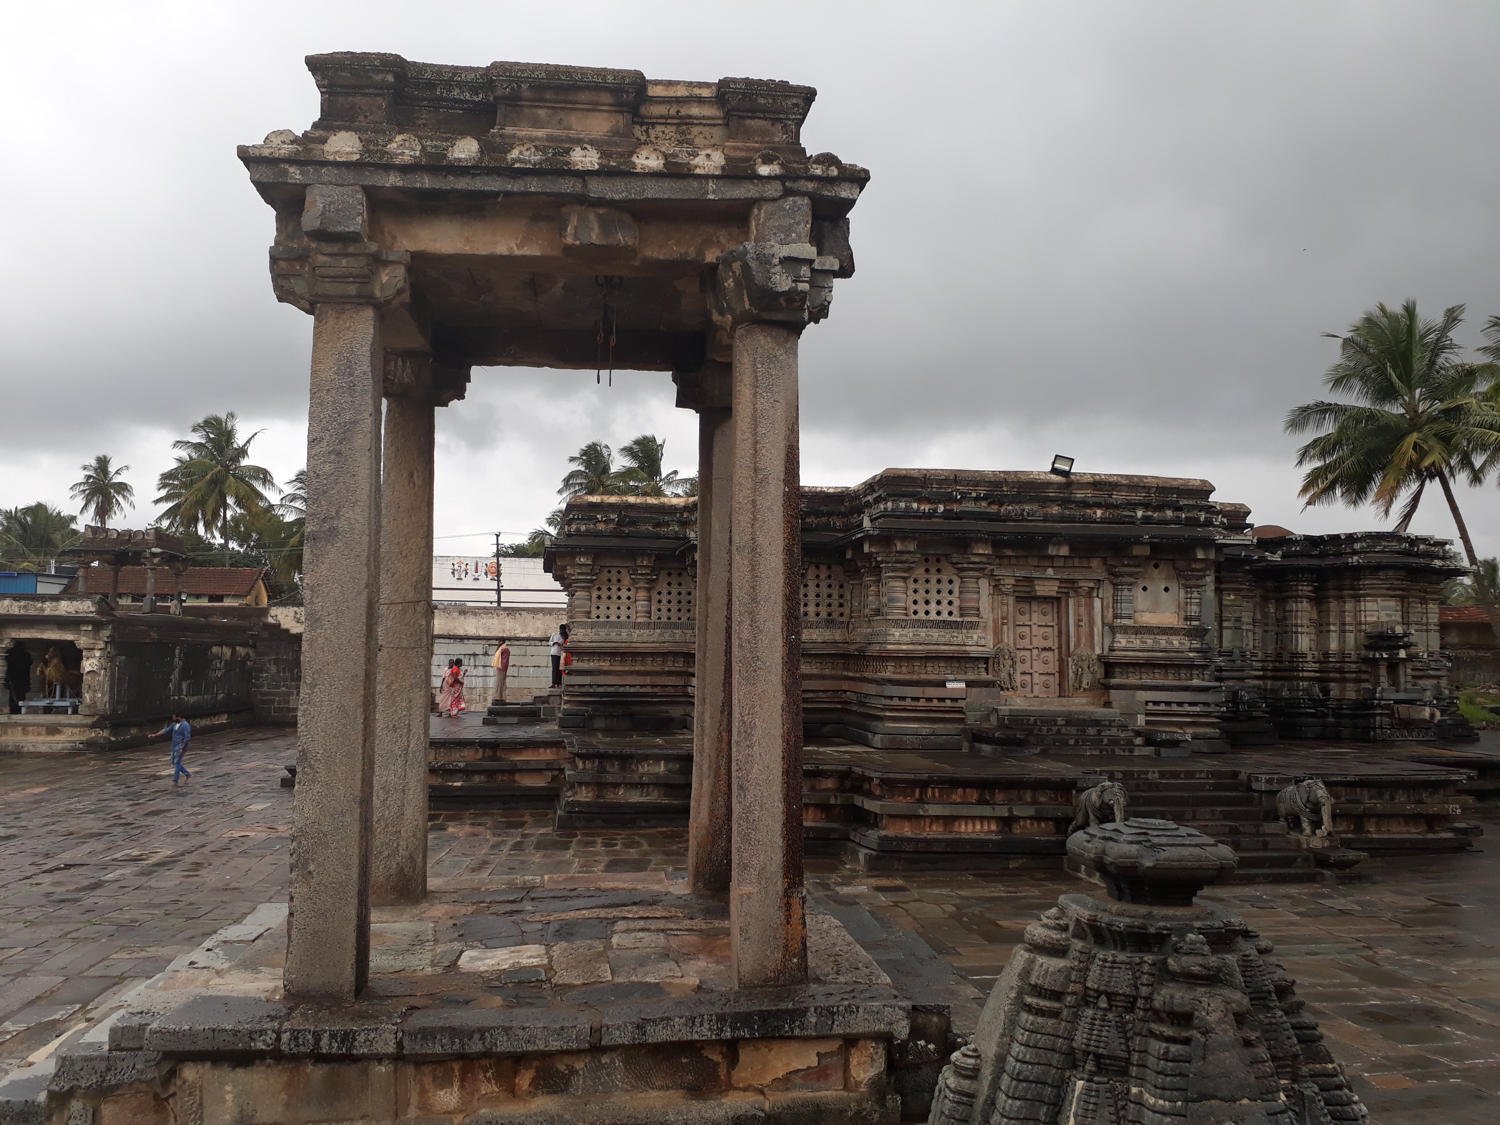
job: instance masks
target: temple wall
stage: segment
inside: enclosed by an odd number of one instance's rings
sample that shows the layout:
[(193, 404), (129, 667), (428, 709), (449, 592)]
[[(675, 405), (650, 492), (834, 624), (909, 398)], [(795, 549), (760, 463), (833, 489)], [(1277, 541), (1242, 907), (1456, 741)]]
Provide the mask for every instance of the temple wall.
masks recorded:
[(136, 745), (160, 728), (175, 709), (203, 729), (254, 722), (295, 722), (297, 683), (300, 679), (300, 645), (292, 635), (268, 623), (263, 612), (232, 606), (233, 612), (185, 616), (111, 611), (101, 598), (69, 597), (0, 599), (0, 654), (19, 641), (35, 652), (58, 646), (71, 674), (65, 693), (79, 700), (75, 714), (52, 712), (0, 716), (0, 748), (16, 750), (100, 749)]

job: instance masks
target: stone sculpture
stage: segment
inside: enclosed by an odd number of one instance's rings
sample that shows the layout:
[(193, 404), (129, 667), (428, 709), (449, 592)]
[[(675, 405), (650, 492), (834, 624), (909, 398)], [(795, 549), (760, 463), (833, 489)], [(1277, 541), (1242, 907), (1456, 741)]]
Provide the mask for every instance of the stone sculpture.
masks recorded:
[(1137, 818), (1086, 828), (1069, 838), (1069, 856), (1098, 873), (1108, 889), (1108, 899), (1069, 893), (1026, 930), (1023, 947), (1011, 958), (987, 1003), (973, 1041), (954, 1054), (938, 1083), (928, 1125), (1049, 1125), (1061, 1122), (1227, 1122), (1302, 1125), (1368, 1121), (1368, 1116), (1266, 942), (1232, 913), (1194, 901), (1198, 889), (1235, 869), (1236, 853), (1197, 831), (1162, 820)]
[(1324, 783), (1316, 778), (1298, 778), (1295, 782), (1279, 791), (1276, 800), (1277, 816), (1286, 822), (1288, 829), (1305, 837), (1333, 837), (1333, 801)]
[(1075, 815), (1068, 829), (1070, 835), (1084, 828), (1114, 822), (1120, 822), (1126, 820), (1127, 794), (1123, 785), (1115, 781), (1106, 781), (1078, 793), (1074, 801)]

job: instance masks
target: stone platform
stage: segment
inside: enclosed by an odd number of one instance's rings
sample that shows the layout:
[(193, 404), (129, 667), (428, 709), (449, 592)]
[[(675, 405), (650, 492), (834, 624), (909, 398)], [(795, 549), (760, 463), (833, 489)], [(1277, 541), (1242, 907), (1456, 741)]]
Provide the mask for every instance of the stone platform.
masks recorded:
[[(437, 880), (434, 895), (420, 907), (379, 909), (372, 924), (372, 978), (360, 1002), (335, 1008), (293, 1004), (282, 999), (286, 906), (270, 902), (218, 933), (130, 995), (123, 1008), (57, 1054), (51, 1066), (21, 1072), (0, 1086), (0, 1121), (314, 1122), (326, 1120), (540, 1122), (896, 1121), (901, 1115), (899, 1061), (907, 1058), (914, 1005), (832, 914), (808, 912), (809, 984), (796, 987), (736, 990), (730, 980), (728, 923), (723, 907), (638, 876), (523, 876)], [(934, 1026), (929, 1003), (919, 1024), (924, 1037), (947, 1040), (947, 1021)]]
[[(1317, 879), (1324, 870), (1276, 816), (1275, 793), (1301, 775), (1320, 777), (1336, 800), (1336, 831), (1348, 848), (1373, 854), (1463, 851), (1473, 844), (1467, 820), (1476, 797), (1487, 795), (1484, 779), (1500, 776), (1500, 755), (1492, 751), (1384, 743), (1302, 742), (1208, 754), (1177, 750), (1162, 758), (1142, 753), (977, 744), (968, 750), (883, 750), (822, 738), (803, 747), (804, 826), (809, 846), (867, 870), (925, 868), (965, 870), (1060, 866), (1077, 791), (1109, 778), (1127, 786), (1132, 813), (1184, 822), (1236, 848), (1241, 857), (1239, 882)], [(574, 732), (541, 720), (494, 727), (467, 716), (432, 720), (430, 791), (435, 800), (473, 806), (554, 807), (558, 828), (685, 824), (693, 753), (688, 734)]]

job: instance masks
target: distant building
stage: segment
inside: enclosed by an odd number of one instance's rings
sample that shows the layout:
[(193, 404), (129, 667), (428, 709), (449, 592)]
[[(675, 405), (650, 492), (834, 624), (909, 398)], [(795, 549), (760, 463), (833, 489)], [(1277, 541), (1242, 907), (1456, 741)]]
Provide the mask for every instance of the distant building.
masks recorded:
[(0, 595), (46, 595), (62, 593), (70, 581), (71, 574), (0, 571)]
[[(435, 603), (453, 605), (480, 605), (514, 607), (566, 607), (566, 592), (551, 575), (545, 572), (540, 558), (504, 558), (497, 560), (487, 555), (434, 555), (432, 571), (432, 598)], [(497, 576), (499, 599), (497, 603)]]

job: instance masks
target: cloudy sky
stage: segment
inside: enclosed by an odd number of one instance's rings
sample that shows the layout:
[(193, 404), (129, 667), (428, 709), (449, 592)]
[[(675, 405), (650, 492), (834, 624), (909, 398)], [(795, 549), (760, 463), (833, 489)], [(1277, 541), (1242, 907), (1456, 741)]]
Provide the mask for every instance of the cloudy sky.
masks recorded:
[[(427, 61), (475, 64), (512, 59), (636, 68), (659, 78), (775, 77), (818, 87), (804, 142), (870, 168), (874, 179), (852, 215), (858, 275), (837, 285), (832, 315), (803, 338), (803, 464), (806, 483), (852, 483), (887, 465), (1035, 469), (1066, 451), (1082, 470), (1204, 476), (1264, 521), (1312, 532), (1381, 525), (1371, 511), (1299, 510), (1293, 442), (1279, 428), (1287, 408), (1317, 396), (1339, 331), (1375, 302), (1467, 303), (1466, 343), (1500, 306), (1500, 147), (1494, 143), (1498, 7), (1491, 3), (1165, 3), (808, 2), (684, 3), (223, 2), (26, 4), (9, 14), (1, 186), (5, 299), (0, 302), (0, 507), (42, 499), (64, 507), (81, 463), (102, 451), (131, 466), (140, 506), (122, 523), (144, 525), (173, 440), (205, 413), (235, 410), (258, 437), (256, 457), (283, 479), (303, 465), (309, 317), (273, 300), (265, 266), (273, 222), (235, 157), (235, 146), (315, 119), (318, 95), (301, 61), (307, 52), (380, 49)], [(519, 538), (549, 511), (568, 454), (593, 437), (617, 446), (645, 430), (665, 437), (669, 464), (692, 472), (696, 429), (663, 374), (617, 374), (614, 389), (596, 387), (592, 372), (477, 370), (467, 400), (440, 413), (437, 525), (441, 552), (479, 551), (496, 528)], [(1481, 554), (1500, 554), (1500, 489), (1461, 495)], [(1451, 536), (1451, 519), (1433, 496), (1415, 529)]]

